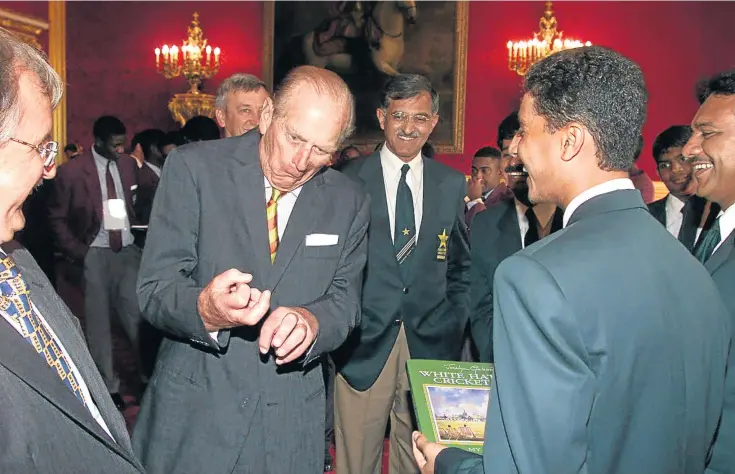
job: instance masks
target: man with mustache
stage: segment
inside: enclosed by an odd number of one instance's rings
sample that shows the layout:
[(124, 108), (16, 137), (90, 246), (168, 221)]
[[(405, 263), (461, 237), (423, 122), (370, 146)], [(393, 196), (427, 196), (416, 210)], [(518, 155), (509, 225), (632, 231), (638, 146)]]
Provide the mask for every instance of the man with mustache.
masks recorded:
[[(735, 166), (735, 69), (715, 76), (704, 83), (699, 92), (700, 107), (692, 122), (692, 135), (683, 149), (683, 154), (693, 161), (694, 177), (697, 183), (697, 194), (719, 205), (722, 210), (695, 250), (695, 256), (703, 262), (718, 287), (733, 322), (730, 328), (735, 328), (735, 255), (733, 248), (735, 244)], [(721, 421), (706, 473), (728, 474), (735, 472), (735, 377), (735, 348), (731, 348), (726, 379), (725, 396)]]
[(667, 196), (648, 205), (649, 210), (654, 217), (666, 227), (668, 231), (691, 251), (697, 239), (700, 235), (703, 227), (711, 225), (712, 219), (707, 219), (708, 215), (713, 218), (717, 213), (708, 214), (708, 205), (706, 200), (695, 195), (696, 189), (696, 183), (692, 175), (692, 164), (682, 156), (682, 148), (691, 136), (692, 132), (690, 126), (676, 125), (668, 128), (656, 137), (652, 149), (654, 159), (656, 163), (659, 176), (669, 191)]
[(483, 456), (429, 442), (419, 432), (414, 435), (416, 459), (423, 473), (585, 473), (590, 474), (703, 472), (722, 406), (731, 324), (715, 284), (701, 265), (650, 215), (639, 192), (628, 176), (646, 113), (647, 92), (640, 68), (630, 60), (606, 48), (591, 46), (559, 51), (532, 66), (524, 79), (524, 91), (519, 114), (521, 127), (511, 145), (528, 170), (529, 199), (534, 202), (552, 202), (564, 209), (564, 229), (504, 260), (495, 273), (494, 330), (495, 371), (486, 424)]
[[(472, 264), (471, 268), (470, 317), (473, 338), (482, 362), (493, 362), (492, 332), (493, 308), (493, 278), (498, 265), (506, 258), (546, 236), (562, 228), (563, 212), (553, 204), (546, 203), (532, 204), (528, 197), (528, 175), (517, 155), (508, 154), (503, 171), (508, 187), (513, 192), (513, 199), (500, 201), (478, 214), (473, 221), (470, 242)], [(499, 137), (499, 141), (512, 140), (513, 131), (510, 140)], [(504, 147), (508, 150), (509, 144), (504, 142)]]
[(439, 96), (427, 78), (417, 74), (405, 74), (392, 77), (383, 89), (377, 117), (385, 135), (385, 144), (378, 153), (348, 161), (342, 171), (362, 185), (371, 197), (371, 221), (368, 233), (368, 258), (363, 288), (361, 325), (334, 356), (338, 371), (335, 389), (337, 473), (372, 473), (378, 471), (388, 417), (391, 423), (390, 473), (409, 474), (417, 470), (411, 455), (412, 407), (405, 367), (408, 358), (459, 360), (468, 311), (469, 255), (467, 231), (464, 219), (465, 176), (423, 155), (421, 150), (438, 121)]

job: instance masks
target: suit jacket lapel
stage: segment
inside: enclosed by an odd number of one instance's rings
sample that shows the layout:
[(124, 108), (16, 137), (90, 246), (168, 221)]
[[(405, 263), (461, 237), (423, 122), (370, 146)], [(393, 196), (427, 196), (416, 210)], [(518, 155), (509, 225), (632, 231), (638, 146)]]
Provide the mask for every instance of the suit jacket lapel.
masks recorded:
[[(243, 141), (238, 149), (230, 172), (235, 193), (242, 209), (245, 234), (249, 236), (253, 250), (257, 268), (253, 269), (255, 275), (262, 275), (262, 284), (265, 285), (271, 272), (270, 252), (267, 225), (264, 176), (259, 162), (257, 146), (253, 151), (252, 146), (247, 146), (248, 141)], [(244, 160), (244, 158), (254, 154), (254, 159)]]
[(30, 261), (30, 254), (15, 251), (11, 253), (29, 287), (32, 301), (63, 345), (87, 386), (89, 392), (116, 441), (111, 440), (85, 407), (76, 398), (52, 370), (48, 369), (33, 348), (9, 325), (3, 324), (3, 329), (0, 333), (0, 351), (7, 351), (11, 353), (0, 357), (0, 362), (17, 375), (46, 399), (78, 423), (104, 444), (137, 467), (141, 466), (133, 455), (128, 434), (123, 420), (112, 402), (92, 361), (80, 332), (71, 320), (72, 316), (58, 298), (43, 276), (38, 273)]
[(365, 161), (358, 175), (364, 184), (364, 190), (371, 196), (371, 208), (370, 235), (369, 246), (376, 251), (371, 251), (370, 258), (382, 260), (389, 270), (389, 273), (400, 279), (400, 274), (392, 240), (386, 195), (384, 176), (379, 154), (374, 154), (364, 160)]
[(303, 185), (287, 223), (285, 231), (279, 243), (275, 261), (273, 263), (269, 287), (274, 289), (280, 281), (296, 252), (304, 243), (304, 236), (308, 234), (318, 220), (319, 215), (325, 207), (325, 195), (323, 191), (324, 181), (323, 170)]
[(705, 263), (706, 270), (707, 269), (711, 275), (724, 263), (727, 261), (735, 245), (735, 230), (722, 242), (720, 246)]
[(499, 234), (498, 245), (501, 250), (500, 255), (505, 255), (509, 256), (514, 254), (522, 249), (522, 244), (520, 236), (520, 227), (515, 206), (515, 200), (511, 200), (506, 202), (507, 208), (498, 221), (497, 224)]
[(76, 159), (83, 160), (83, 171), (84, 169), (83, 179), (88, 192), (88, 196), (90, 196), (90, 203), (101, 222), (103, 218), (102, 199), (101, 188), (96, 166), (91, 150), (89, 150)]
[[(131, 157), (121, 157), (117, 163), (118, 172), (120, 176), (121, 185), (122, 185), (126, 208), (127, 210), (129, 219), (134, 219), (135, 217), (133, 202), (133, 191), (131, 188), (136, 182), (135, 176), (130, 174), (131, 172), (135, 173), (135, 168), (126, 165), (129, 164), (122, 161), (125, 159), (135, 160)], [(138, 167), (135, 162), (133, 166)]]

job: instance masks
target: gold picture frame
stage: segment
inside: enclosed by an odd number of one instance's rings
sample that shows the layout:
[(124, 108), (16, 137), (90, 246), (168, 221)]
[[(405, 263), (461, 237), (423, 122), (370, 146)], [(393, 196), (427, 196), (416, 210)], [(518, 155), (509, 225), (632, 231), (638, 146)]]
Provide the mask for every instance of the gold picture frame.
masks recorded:
[[(48, 31), (48, 55), (50, 64), (60, 76), (64, 84), (66, 84), (66, 1), (49, 1), (48, 21), (43, 19), (9, 10), (4, 8), (0, 8), (0, 26), (12, 33), (24, 42), (40, 50), (45, 50), (40, 40), (42, 34)], [(66, 96), (64, 92), (60, 102), (53, 113), (53, 123), (52, 136), (53, 140), (59, 143), (61, 147), (65, 146), (67, 138), (66, 107)], [(62, 163), (64, 159), (64, 154), (60, 152), (57, 156), (57, 163)]]
[[(443, 102), (440, 111), (440, 122), (429, 140), (438, 153), (453, 154), (462, 154), (464, 149), (466, 77), (468, 19), (469, 5), (467, 1), (453, 2), (416, 2), (417, 12), (417, 24), (408, 27), (424, 28), (440, 39), (442, 34), (453, 36), (453, 43), (448, 46), (453, 52), (451, 94), (440, 91), (440, 98)], [(263, 80), (272, 89), (277, 78), (274, 72), (274, 59), (278, 53), (275, 43), (279, 33), (275, 31), (277, 23), (277, 8), (283, 8), (286, 4), (307, 5), (299, 8), (317, 8), (315, 4), (324, 2), (281, 2), (265, 1), (263, 13)], [(349, 141), (365, 151), (371, 151), (381, 140), (377, 120), (372, 124), (365, 125), (371, 130), (359, 132)], [(441, 23), (420, 25), (423, 10), (442, 8), (447, 9), (456, 8), (454, 25)], [(410, 50), (412, 44), (407, 31), (405, 57), (412, 54)], [(356, 97), (358, 105), (358, 130), (360, 117), (360, 98)], [(448, 109), (452, 111), (449, 117), (443, 112)], [(363, 116), (375, 112), (366, 109)], [(447, 15), (441, 15), (441, 19), (446, 19)], [(440, 45), (446, 42), (439, 39)], [(432, 61), (440, 60), (433, 56)], [(300, 65), (294, 62), (291, 67)], [(409, 72), (424, 72), (422, 71), (405, 71)], [(424, 58), (427, 52), (422, 52)]]

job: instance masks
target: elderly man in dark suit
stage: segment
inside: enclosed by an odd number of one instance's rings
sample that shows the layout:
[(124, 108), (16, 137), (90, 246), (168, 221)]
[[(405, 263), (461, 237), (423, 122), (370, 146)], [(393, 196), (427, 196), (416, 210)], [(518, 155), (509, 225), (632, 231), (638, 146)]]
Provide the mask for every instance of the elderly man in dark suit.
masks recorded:
[[(683, 150), (684, 155), (693, 161), (694, 176), (697, 182), (697, 194), (719, 205), (721, 209), (713, 225), (702, 238), (695, 250), (695, 256), (702, 261), (714, 280), (729, 311), (732, 323), (731, 327), (735, 329), (735, 230), (735, 141), (735, 70), (716, 75), (702, 84), (699, 93), (700, 107), (692, 122), (693, 133)], [(735, 348), (731, 348), (726, 381), (726, 389), (722, 417), (706, 474), (735, 474)]]
[(267, 98), (258, 128), (239, 137), (186, 145), (171, 153), (164, 167), (154, 204), (138, 285), (139, 300), (146, 319), (165, 333), (155, 372), (142, 403), (133, 437), (134, 446), (149, 474), (184, 472), (276, 474), (292, 473), (321, 474), (324, 464), (324, 383), (319, 364), (327, 353), (339, 347), (359, 321), (362, 275), (366, 259), (369, 200), (356, 184), (342, 174), (326, 167), (354, 123), (354, 101), (346, 84), (333, 72), (304, 65), (289, 72), (273, 101)]
[(85, 328), (90, 351), (118, 408), (125, 409), (125, 403), (119, 392), (120, 381), (114, 370), (111, 331), (111, 308), (114, 308), (137, 355), (138, 350), (140, 317), (135, 288), (142, 250), (134, 242), (131, 226), (137, 224), (136, 195), (156, 186), (157, 177), (152, 170), (123, 153), (126, 130), (122, 122), (114, 116), (102, 116), (94, 122), (93, 133), (95, 141), (92, 147), (60, 169), (49, 204), (49, 217), (56, 245), (66, 259), (83, 268)]
[(609, 49), (593, 46), (561, 51), (535, 64), (526, 75), (519, 116), (521, 127), (512, 144), (528, 171), (530, 200), (553, 202), (564, 209), (564, 229), (505, 260), (497, 269), (495, 280), (495, 374), (485, 432), (484, 457), (430, 443), (420, 433), (415, 434), (417, 460), (424, 473), (682, 473), (703, 473), (721, 410), (731, 327), (725, 307), (708, 272), (650, 215), (628, 175), (645, 115), (647, 92), (639, 66)]
[(371, 473), (378, 468), (387, 421), (391, 421), (390, 467), (392, 473), (407, 474), (416, 470), (411, 454), (412, 410), (405, 367), (408, 358), (425, 358), (459, 360), (468, 310), (469, 258), (468, 239), (464, 216), (465, 177), (437, 161), (424, 159), (421, 149), (438, 120), (439, 96), (425, 77), (413, 74), (393, 77), (382, 91), (378, 119), (385, 133), (385, 144), (378, 153), (349, 161), (342, 171), (362, 185), (372, 200), (367, 266), (362, 303), (363, 318), (360, 327), (334, 357), (339, 372), (335, 386), (335, 420), (337, 467), (338, 473)]
[(0, 346), (0, 444), (0, 472), (49, 474), (75, 472), (142, 473), (142, 467), (134, 457), (123, 418), (117, 411), (86, 347), (79, 323), (55, 293), (50, 283), (28, 252), (12, 240), (13, 234), (23, 228), (22, 204), (40, 180), (54, 178), (58, 143), (48, 141), (52, 128), (52, 110), (60, 101), (63, 85), (60, 78), (38, 51), (0, 28), (0, 95), (6, 107), (0, 110), (0, 223)]

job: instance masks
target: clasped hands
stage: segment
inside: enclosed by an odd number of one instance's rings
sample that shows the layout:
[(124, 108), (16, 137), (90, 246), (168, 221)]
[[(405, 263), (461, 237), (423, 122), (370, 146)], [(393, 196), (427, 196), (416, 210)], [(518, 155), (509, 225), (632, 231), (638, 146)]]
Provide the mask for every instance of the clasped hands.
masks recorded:
[[(269, 290), (262, 291), (249, 285), (253, 278), (251, 274), (244, 273), (233, 268), (218, 275), (203, 289), (198, 298), (198, 310), (206, 329), (210, 332), (240, 326), (253, 326), (259, 323), (269, 311), (271, 294)], [(285, 364), (293, 361), (303, 355), (315, 340), (319, 328), (317, 319), (307, 309), (292, 307), (278, 307), (269, 314), (263, 322), (259, 338), (260, 353), (267, 354), (273, 347), (277, 365)]]

